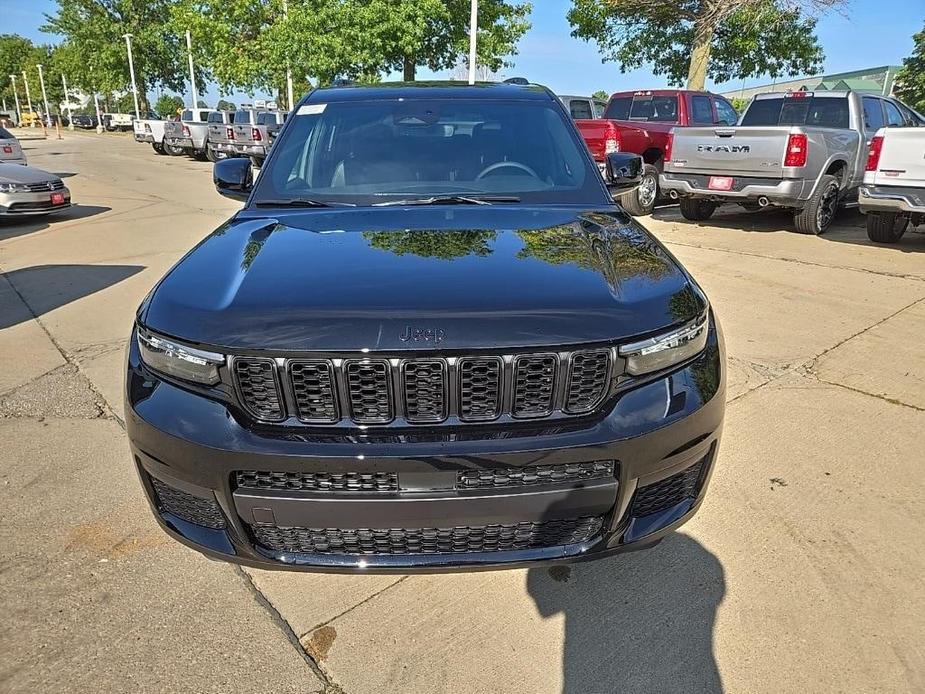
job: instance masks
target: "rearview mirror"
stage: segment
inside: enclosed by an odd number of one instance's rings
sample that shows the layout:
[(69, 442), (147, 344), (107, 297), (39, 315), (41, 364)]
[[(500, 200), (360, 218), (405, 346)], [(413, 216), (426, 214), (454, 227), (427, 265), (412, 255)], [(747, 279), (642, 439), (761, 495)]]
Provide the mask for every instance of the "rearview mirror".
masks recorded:
[(215, 163), (213, 169), (213, 181), (218, 193), (228, 198), (240, 201), (246, 201), (253, 187), (253, 176), (250, 159), (243, 157), (236, 157), (221, 160)]
[(638, 155), (620, 152), (613, 152), (606, 155), (604, 177), (607, 188), (612, 194), (625, 193), (639, 186), (642, 180), (643, 166), (643, 159)]

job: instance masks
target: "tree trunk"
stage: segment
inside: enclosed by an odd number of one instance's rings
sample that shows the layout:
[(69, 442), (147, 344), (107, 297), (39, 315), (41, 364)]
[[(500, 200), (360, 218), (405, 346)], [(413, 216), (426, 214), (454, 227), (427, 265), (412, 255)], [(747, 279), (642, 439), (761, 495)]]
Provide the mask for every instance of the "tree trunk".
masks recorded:
[(705, 87), (705, 81), (707, 76), (710, 57), (712, 39), (714, 34), (714, 27), (709, 7), (709, 3), (705, 3), (705, 8), (697, 18), (694, 30), (694, 40), (691, 52), (687, 85), (688, 90), (702, 91)]
[(405, 56), (403, 62), (403, 80), (407, 82), (415, 81), (416, 65), (414, 58), (411, 56)]

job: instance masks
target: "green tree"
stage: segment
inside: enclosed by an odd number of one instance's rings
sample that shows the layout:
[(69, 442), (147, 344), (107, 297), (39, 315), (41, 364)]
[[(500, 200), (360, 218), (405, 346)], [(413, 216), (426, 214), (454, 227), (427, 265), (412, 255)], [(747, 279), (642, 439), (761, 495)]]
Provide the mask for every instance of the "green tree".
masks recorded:
[(703, 89), (708, 77), (720, 82), (764, 75), (778, 77), (787, 74), (814, 74), (821, 69), (824, 55), (815, 35), (815, 13), (844, 5), (846, 0), (574, 0), (568, 16), (573, 36), (597, 43), (603, 60), (617, 62), (622, 72), (650, 64), (655, 75), (665, 75), (671, 85), (687, 84), (688, 89)]
[(604, 90), (597, 90), (592, 95), (593, 98), (605, 101), (608, 101), (610, 97), (610, 93)]
[(221, 110), (231, 111), (236, 109), (236, 105), (232, 102), (224, 100), (225, 99), (220, 99), (217, 104), (216, 109)]
[(742, 115), (750, 102), (750, 99), (741, 97), (732, 97), (730, 100), (732, 105), (738, 114)]
[(474, 255), (482, 257), (490, 255), (492, 251), (492, 244), (496, 238), (496, 231), (457, 230), (442, 232), (420, 231), (407, 231), (363, 232), (364, 238), (371, 247), (401, 255), (411, 254), (427, 258), (437, 258), (448, 260)]
[(0, 65), (4, 66), (0, 76), (0, 98), (5, 98), (14, 109), (13, 84), (9, 74), (17, 74), (16, 86), (21, 104), (25, 102), (23, 85), (20, 74), (23, 69), (31, 66), (35, 48), (31, 41), (18, 35), (2, 34), (0, 38)]
[(175, 115), (178, 109), (182, 109), (185, 105), (184, 99), (178, 95), (164, 94), (154, 104), (154, 111), (164, 118)]
[[(65, 70), (70, 82), (86, 91), (119, 92), (130, 88), (129, 69), (124, 34), (132, 34), (133, 58), (140, 108), (145, 111), (149, 110), (148, 91), (156, 86), (174, 90), (183, 89), (186, 76), (185, 44), (178, 33), (172, 31), (169, 22), (171, 8), (178, 0), (57, 0), (58, 8), (53, 14), (46, 15), (46, 23), (40, 30), (62, 36), (60, 67)], [(205, 73), (200, 70), (200, 83), (205, 83)]]
[(914, 45), (913, 54), (904, 59), (902, 68), (897, 75), (894, 91), (898, 97), (921, 113), (925, 113), (925, 28), (913, 35)]

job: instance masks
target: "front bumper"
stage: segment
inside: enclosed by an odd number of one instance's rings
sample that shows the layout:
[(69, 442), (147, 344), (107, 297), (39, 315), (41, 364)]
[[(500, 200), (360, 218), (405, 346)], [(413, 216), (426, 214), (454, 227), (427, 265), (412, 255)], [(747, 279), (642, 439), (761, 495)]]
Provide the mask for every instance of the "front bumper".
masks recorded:
[(71, 205), (71, 195), (69, 189), (65, 188), (53, 192), (63, 194), (65, 202), (58, 204), (52, 204), (52, 192), (28, 192), (0, 193), (0, 216), (20, 216), (43, 215), (68, 209)]
[[(134, 461), (154, 514), (168, 535), (209, 556), (258, 568), (342, 572), (426, 572), (518, 567), (543, 562), (584, 560), (649, 546), (690, 518), (702, 502), (720, 441), (723, 420), (725, 376), (721, 335), (714, 329), (706, 351), (677, 371), (614, 396), (607, 415), (563, 426), (562, 422), (529, 425), (526, 429), (493, 426), (467, 428), (465, 435), (441, 427), (393, 429), (378, 435), (355, 430), (267, 427), (259, 429), (241, 422), (238, 415), (224, 403), (195, 394), (153, 374), (140, 361), (134, 338), (127, 353), (126, 422)], [(397, 488), (385, 493), (374, 491), (333, 492), (239, 486), (239, 471), (255, 471), (260, 474), (377, 475), (397, 474)], [(548, 479), (528, 486), (466, 489), (454, 485), (461, 473), (511, 472), (528, 474), (538, 466), (576, 466), (590, 461), (613, 461), (612, 475), (584, 480), (558, 481)], [(279, 538), (297, 536), (341, 548), (304, 551), (278, 545)], [(542, 546), (517, 546), (517, 534), (535, 532), (569, 538)], [(397, 543), (411, 548), (406, 552), (376, 550)], [(562, 528), (577, 518), (582, 522), (564, 534)]]
[(727, 191), (709, 189), (709, 174), (667, 172), (660, 175), (660, 186), (663, 192), (676, 191), (679, 196), (701, 198), (722, 202), (738, 203), (755, 201), (761, 197), (766, 197), (772, 203), (782, 206), (800, 206), (811, 196), (814, 182), (801, 179), (779, 179), (731, 175), (734, 180), (732, 189)]
[(925, 188), (905, 186), (883, 186), (868, 184), (863, 184), (859, 191), (859, 205), (862, 213), (877, 212), (892, 212), (914, 214), (925, 214)]

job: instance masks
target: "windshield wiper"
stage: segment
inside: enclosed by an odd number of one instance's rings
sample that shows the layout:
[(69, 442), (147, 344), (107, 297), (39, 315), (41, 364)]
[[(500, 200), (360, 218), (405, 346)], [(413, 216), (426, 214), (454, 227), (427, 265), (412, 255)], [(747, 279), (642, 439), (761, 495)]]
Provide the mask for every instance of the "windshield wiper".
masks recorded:
[(264, 199), (254, 202), (255, 206), (278, 207), (306, 207), (310, 208), (321, 207), (356, 207), (354, 203), (341, 202), (337, 201), (323, 201), (310, 199), (310, 198), (299, 197), (297, 198), (275, 199)]
[(520, 202), (520, 198), (515, 196), (487, 195), (472, 196), (458, 195), (436, 195), (431, 197), (394, 200), (376, 203), (372, 206), (400, 206), (423, 205), (463, 204), (488, 205), (494, 203), (513, 203)]

